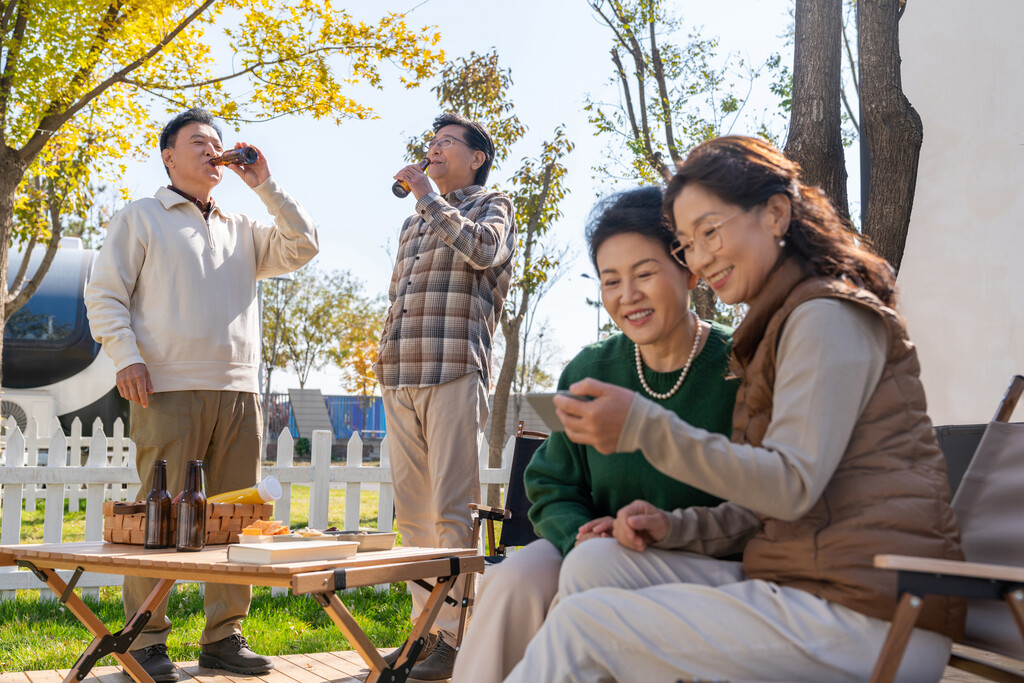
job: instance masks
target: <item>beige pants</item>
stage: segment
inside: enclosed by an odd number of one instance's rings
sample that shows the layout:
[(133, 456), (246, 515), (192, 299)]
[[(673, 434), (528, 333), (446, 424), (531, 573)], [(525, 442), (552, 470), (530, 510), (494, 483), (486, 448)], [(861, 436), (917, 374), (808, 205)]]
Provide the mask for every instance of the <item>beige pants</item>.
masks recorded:
[[(607, 681), (674, 681), (682, 678), (857, 682), (867, 680), (887, 634), (889, 622), (869, 617), (799, 590), (744, 577), (741, 564), (681, 552), (652, 549), (639, 553), (627, 550), (612, 539), (597, 539), (581, 544), (566, 556), (560, 575), (560, 598), (518, 665), (505, 680), (512, 683)], [(940, 681), (952, 641), (936, 633), (915, 628), (896, 680), (907, 682)]]
[[(480, 501), (478, 441), (488, 417), (487, 394), (479, 373), (472, 373), (450, 382), (432, 387), (382, 389), (398, 528), (405, 546), (454, 548), (476, 547), (468, 504)], [(439, 613), (434, 629), (444, 634), (448, 643), (455, 645), (460, 609), (446, 604)], [(413, 604), (411, 618), (416, 621), (429, 594), (417, 585), (409, 583)], [(459, 577), (449, 594), (454, 598), (461, 599), (467, 577)]]
[[(137, 448), (137, 470), (142, 483), (137, 499), (144, 501), (151, 487), (154, 462), (159, 459), (167, 460), (168, 490), (174, 498), (184, 485), (185, 461), (197, 459), (204, 462), (205, 492), (207, 496), (250, 486), (259, 480), (262, 433), (262, 418), (257, 397), (252, 393), (220, 391), (178, 391), (151, 394), (148, 408), (130, 404), (130, 435)], [(201, 645), (215, 642), (241, 631), (241, 621), (248, 612), (251, 594), (250, 586), (206, 584), (204, 598), (206, 625), (200, 640)], [(167, 604), (167, 598), (156, 609), (143, 631), (133, 644), (133, 650), (165, 643), (172, 625), (166, 614)], [(126, 619), (134, 614), (158, 581), (142, 577), (124, 577), (123, 596)]]
[(453, 683), (500, 683), (521, 659), (531, 639), (542, 625), (557, 591), (559, 572), (563, 560), (561, 552), (547, 539), (539, 539), (511, 554), (500, 564), (488, 567), (479, 586), (473, 622), (468, 630), (456, 662), (452, 679)]

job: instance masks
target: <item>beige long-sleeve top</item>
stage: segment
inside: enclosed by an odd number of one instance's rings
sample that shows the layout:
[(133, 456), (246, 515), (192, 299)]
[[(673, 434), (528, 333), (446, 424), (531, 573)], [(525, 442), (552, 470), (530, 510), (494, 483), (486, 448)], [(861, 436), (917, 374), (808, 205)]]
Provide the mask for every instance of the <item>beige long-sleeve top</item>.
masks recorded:
[(718, 508), (674, 512), (670, 517), (672, 526), (668, 537), (656, 545), (704, 552), (706, 543), (737, 543), (749, 537), (757, 523), (755, 514), (786, 520), (799, 519), (817, 501), (842, 458), (858, 418), (879, 381), (886, 357), (887, 334), (881, 317), (866, 309), (837, 299), (815, 299), (798, 306), (789, 317), (779, 341), (772, 419), (760, 447), (734, 443), (725, 437), (692, 426), (638, 394), (634, 398), (616, 449), (622, 451), (640, 449), (657, 470), (729, 501)]
[(215, 205), (207, 221), (196, 206), (168, 188), (159, 188), (154, 197), (135, 200), (112, 218), (85, 294), (91, 332), (120, 370), (134, 363), (146, 363), (156, 392), (183, 390), (224, 390), (257, 392), (260, 346), (257, 280), (293, 271), (308, 262), (318, 251), (317, 230), (311, 218), (271, 177), (254, 189), (275, 220), (268, 226), (243, 215), (225, 212)]

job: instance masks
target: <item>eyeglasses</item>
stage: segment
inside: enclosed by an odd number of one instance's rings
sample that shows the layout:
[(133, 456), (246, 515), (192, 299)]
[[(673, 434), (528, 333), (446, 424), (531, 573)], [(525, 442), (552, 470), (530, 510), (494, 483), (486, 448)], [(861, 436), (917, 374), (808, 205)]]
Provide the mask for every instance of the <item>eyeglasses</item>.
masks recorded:
[(698, 230), (695, 238), (684, 243), (677, 238), (670, 247), (670, 253), (681, 265), (688, 266), (687, 260), (693, 256), (696, 247), (706, 254), (714, 254), (721, 250), (722, 246), (721, 228), (727, 223), (750, 209), (743, 209), (724, 219)]
[(457, 141), (472, 149), (469, 143), (457, 138), (446, 136), (432, 138), (426, 145), (426, 149), (429, 151), (436, 147), (443, 150), (449, 148)]

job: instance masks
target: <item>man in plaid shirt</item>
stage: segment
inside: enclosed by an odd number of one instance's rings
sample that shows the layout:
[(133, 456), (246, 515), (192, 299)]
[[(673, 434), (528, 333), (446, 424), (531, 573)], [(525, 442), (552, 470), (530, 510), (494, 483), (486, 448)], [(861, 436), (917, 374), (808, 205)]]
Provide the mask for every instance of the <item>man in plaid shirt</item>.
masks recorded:
[[(478, 441), (486, 422), (492, 339), (510, 284), (517, 238), (512, 204), (508, 196), (484, 188), (494, 156), (494, 143), (484, 126), (456, 114), (444, 113), (433, 121), (434, 138), (429, 142), (427, 174), (417, 165), (406, 166), (394, 176), (408, 185), (416, 199), (416, 213), (404, 221), (389, 291), (390, 305), (374, 370), (382, 387), (398, 526), (404, 545), (427, 547), (472, 547), (475, 543), (467, 504), (480, 501)], [(454, 664), (458, 609), (446, 604), (435, 623), (435, 629), (412, 672), (411, 681), (448, 680)], [(417, 619), (428, 593), (410, 582), (413, 601), (412, 618)], [(451, 591), (452, 597), (463, 593), (463, 576)], [(397, 650), (385, 659), (393, 665), (401, 654)]]

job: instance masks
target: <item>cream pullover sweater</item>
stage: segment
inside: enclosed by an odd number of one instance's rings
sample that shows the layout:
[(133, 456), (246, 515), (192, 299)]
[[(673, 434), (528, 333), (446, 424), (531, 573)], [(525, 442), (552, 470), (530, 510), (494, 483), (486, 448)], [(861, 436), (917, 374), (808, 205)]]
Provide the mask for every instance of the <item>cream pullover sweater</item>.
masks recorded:
[(156, 392), (184, 390), (221, 390), (257, 392), (260, 343), (257, 280), (293, 271), (306, 263), (318, 253), (317, 230), (308, 214), (270, 178), (254, 189), (276, 221), (271, 227), (243, 215), (227, 213), (215, 206), (207, 222), (194, 204), (164, 186), (152, 197), (132, 202), (111, 219), (85, 295), (91, 333), (113, 360), (118, 371), (134, 363), (146, 363)]

